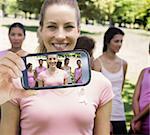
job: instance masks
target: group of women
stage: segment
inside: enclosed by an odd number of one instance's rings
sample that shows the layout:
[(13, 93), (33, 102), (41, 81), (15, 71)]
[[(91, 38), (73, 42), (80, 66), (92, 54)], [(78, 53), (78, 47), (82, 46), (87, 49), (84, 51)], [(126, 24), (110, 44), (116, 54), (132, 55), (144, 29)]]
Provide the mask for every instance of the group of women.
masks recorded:
[(32, 63), (28, 63), (26, 66), (27, 70), (28, 84), (30, 88), (39, 87), (56, 86), (61, 86), (69, 84), (78, 83), (82, 83), (82, 70), (81, 61), (79, 58), (77, 61), (77, 66), (72, 74), (71, 68), (69, 65), (69, 58), (65, 58), (64, 62), (64, 66), (62, 67), (57, 67), (57, 64), (59, 60), (57, 55), (48, 55), (47, 58), (46, 63), (47, 61), (47, 67), (43, 66), (43, 59), (39, 59), (39, 66), (35, 67), (35, 69), (33, 69), (33, 67)]
[[(11, 49), (6, 51), (1, 52), (0, 65), (0, 99), (2, 114), (0, 129), (0, 134), (5, 135), (16, 135), (20, 133), (22, 135), (109, 135), (111, 130), (113, 134), (127, 134), (125, 122), (125, 113), (121, 95), (127, 69), (127, 62), (115, 54), (120, 50), (122, 44), (124, 33), (122, 30), (114, 27), (110, 28), (105, 32), (103, 54), (92, 62), (92, 69), (90, 82), (86, 86), (70, 88), (52, 89), (37, 91), (32, 90), (32, 92), (26, 91), (22, 88), (20, 80), (22, 76), (22, 71), (26, 68), (21, 57), (26, 55), (26, 52), (21, 49), (21, 45), (18, 49), (18, 42), (24, 41), (25, 34), (24, 30), (19, 27), (10, 28), (9, 37), (16, 35), (13, 37), (18, 39), (14, 41), (15, 49)], [(47, 52), (73, 50), (74, 49), (78, 38), (80, 34), (80, 13), (77, 1), (75, 0), (45, 0), (43, 3), (40, 14), (40, 19), (38, 32), (40, 44), (38, 51), (43, 53)], [(138, 133), (147, 135), (149, 130), (149, 103), (150, 87), (148, 83), (150, 69), (146, 68), (142, 73), (137, 85), (133, 99), (135, 99), (133, 103), (135, 115), (131, 124), (134, 134)], [(51, 73), (55, 69), (53, 68), (44, 70), (44, 75), (39, 74), (41, 81), (41, 86), (44, 77)], [(48, 56), (49, 64), (51, 59)], [(19, 40), (19, 36), (23, 37)]]

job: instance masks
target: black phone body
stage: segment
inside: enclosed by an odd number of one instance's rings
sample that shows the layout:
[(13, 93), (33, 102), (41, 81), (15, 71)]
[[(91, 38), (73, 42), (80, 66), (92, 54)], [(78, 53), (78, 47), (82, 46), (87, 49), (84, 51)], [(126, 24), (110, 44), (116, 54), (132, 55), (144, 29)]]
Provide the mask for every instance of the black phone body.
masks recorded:
[[(89, 54), (84, 50), (75, 50), (71, 51), (56, 52), (40, 53), (30, 54), (24, 57), (23, 58), (26, 68), (23, 72), (23, 76), (21, 80), (23, 88), (27, 90), (30, 89), (36, 90), (60, 88), (75, 87), (79, 86), (83, 86), (87, 85), (90, 81), (91, 77), (91, 71), (90, 67)], [(35, 73), (36, 69), (35, 71), (36, 67), (38, 67), (39, 61), (40, 60), (42, 59), (45, 67), (46, 67), (46, 69), (45, 71), (49, 69), (47, 62), (48, 57), (55, 56), (53, 55), (57, 56), (59, 62), (64, 66), (64, 62), (67, 57), (69, 60), (69, 64), (71, 71), (71, 75), (67, 77), (72, 79), (72, 82), (70, 83), (58, 85), (54, 82), (52, 83), (57, 85), (49, 85), (43, 86), (38, 86), (38, 82), (41, 78), (39, 77), (35, 82), (35, 86), (33, 85), (32, 87), (30, 84), (30, 76), (27, 67), (27, 65), (32, 64), (32, 68)], [(75, 72), (78, 65), (77, 63), (79, 63), (76, 61), (80, 61), (81, 62), (82, 80), (81, 82), (76, 82), (75, 79)], [(40, 76), (40, 75), (45, 72), (42, 72), (38, 75)], [(49, 76), (49, 78), (51, 77), (53, 76)], [(57, 64), (58, 66), (58, 61)], [(34, 75), (33, 77), (35, 78)], [(60, 70), (62, 70), (61, 68)], [(52, 78), (51, 80), (53, 80)]]

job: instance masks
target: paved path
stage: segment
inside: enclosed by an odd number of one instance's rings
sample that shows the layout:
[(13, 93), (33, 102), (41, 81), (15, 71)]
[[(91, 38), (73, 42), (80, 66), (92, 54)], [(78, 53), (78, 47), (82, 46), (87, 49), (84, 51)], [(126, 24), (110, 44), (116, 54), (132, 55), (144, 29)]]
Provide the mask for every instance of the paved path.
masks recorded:
[[(131, 81), (132, 83), (136, 83), (138, 77), (141, 70), (145, 67), (149, 66), (150, 64), (150, 56), (148, 53), (148, 46), (150, 42), (150, 32), (146, 32), (141, 30), (133, 30), (123, 29), (125, 33), (125, 35), (123, 45), (118, 55), (127, 61), (128, 63), (127, 79)], [(38, 26), (38, 21), (32, 20), (16, 19), (0, 18), (0, 51), (6, 49), (7, 49), (11, 46), (10, 45), (8, 38), (8, 28), (4, 27), (3, 25), (11, 24), (12, 23), (18, 21), (28, 26)], [(91, 36), (95, 39), (96, 43), (96, 47), (94, 51), (94, 57), (98, 57), (102, 52), (103, 40), (103, 33), (106, 31), (107, 27), (99, 26), (90, 26), (81, 25), (81, 29), (90, 31), (91, 32), (98, 32), (102, 33), (101, 35), (97, 35)], [(38, 45), (36, 35), (36, 33), (34, 32), (27, 31), (27, 33), (25, 41), (23, 47), (26, 51), (33, 53), (37, 47)]]

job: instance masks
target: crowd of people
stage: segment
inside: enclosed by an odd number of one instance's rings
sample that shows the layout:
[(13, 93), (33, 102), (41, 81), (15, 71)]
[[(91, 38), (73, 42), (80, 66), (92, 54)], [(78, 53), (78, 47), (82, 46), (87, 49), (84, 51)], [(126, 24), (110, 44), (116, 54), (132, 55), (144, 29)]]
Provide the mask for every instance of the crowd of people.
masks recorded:
[[(25, 27), (20, 23), (15, 23), (10, 26), (8, 34), (10, 42), (12, 46), (10, 49), (0, 52), (0, 95), (1, 113), (0, 134), (5, 135), (16, 135), (20, 133), (20, 135), (111, 135), (124, 135), (128, 134), (135, 135), (149, 135), (150, 129), (150, 67), (146, 67), (141, 72), (135, 88), (132, 105), (132, 109), (134, 113), (129, 132), (127, 131), (126, 122), (125, 109), (122, 97), (122, 93), (125, 82), (127, 69), (128, 65), (127, 61), (118, 56), (117, 54), (121, 48), (125, 34), (120, 28), (115, 27), (111, 27), (104, 33), (103, 52), (99, 57), (95, 58), (93, 56), (95, 41), (91, 37), (85, 36), (80, 36), (80, 11), (76, 0), (45, 0), (41, 8), (38, 32), (39, 44), (38, 53), (72, 50), (77, 49), (84, 49), (89, 53), (91, 70), (91, 81), (85, 86), (53, 89), (39, 90), (38, 92), (34, 90), (30, 91), (26, 91), (22, 88), (21, 83), (22, 72), (27, 67), (28, 75), (28, 80), (30, 87), (39, 86), (39, 87), (52, 85), (63, 85), (75, 83), (82, 83), (82, 62), (79, 58), (76, 62), (77, 66), (74, 71), (73, 80), (71, 77), (72, 68), (69, 64), (69, 58), (65, 58), (62, 67), (62, 62), (58, 59), (57, 55), (47, 55), (47, 67), (43, 66), (43, 59), (38, 59), (39, 65), (33, 69), (32, 63), (28, 63), (25, 68), (24, 61), (20, 58), (28, 53), (22, 49), (22, 44), (25, 38)], [(149, 55), (150, 53), (150, 44), (149, 46)]]
[[(47, 60), (43, 59), (37, 59), (37, 60), (39, 64), (40, 65), (36, 66), (33, 70), (33, 65), (32, 63), (28, 63), (26, 66), (27, 70), (28, 84), (30, 88), (40, 87), (57, 86), (61, 86), (69, 84), (80, 83), (82, 83), (82, 63), (80, 59), (78, 57), (76, 61), (76, 65), (75, 69), (72, 68), (74, 71), (71, 70), (71, 66), (69, 66), (69, 62), (70, 60), (69, 58), (65, 58), (64, 60), (64, 64), (61, 60), (60, 61), (57, 55), (48, 55), (47, 58)], [(62, 62), (64, 66), (59, 66), (58, 62), (61, 62), (62, 65)], [(43, 62), (46, 61), (46, 65), (48, 66), (43, 66)]]

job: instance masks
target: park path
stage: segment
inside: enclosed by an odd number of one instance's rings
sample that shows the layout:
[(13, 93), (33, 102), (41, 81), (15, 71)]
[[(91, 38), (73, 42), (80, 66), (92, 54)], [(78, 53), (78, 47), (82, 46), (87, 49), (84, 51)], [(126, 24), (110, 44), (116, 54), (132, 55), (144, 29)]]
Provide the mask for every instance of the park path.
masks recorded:
[[(128, 62), (128, 66), (127, 77), (126, 77), (130, 82), (135, 84), (138, 78), (140, 72), (144, 67), (148, 67), (150, 64), (150, 56), (148, 53), (148, 48), (150, 41), (150, 32), (146, 32), (143, 30), (136, 30), (124, 29), (122, 30), (126, 33), (125, 34), (123, 45), (118, 55), (124, 59)], [(3, 26), (4, 25), (9, 25), (17, 21), (23, 23), (24, 25), (31, 26), (38, 26), (38, 21), (34, 20), (17, 19), (7, 18), (0, 18), (0, 51), (4, 50), (9, 48), (10, 46), (9, 40), (7, 34), (8, 36), (8, 28)], [(92, 32), (99, 32), (102, 34), (100, 35), (89, 35), (94, 38), (96, 42), (96, 47), (94, 51), (94, 56), (95, 58), (99, 56), (102, 52), (103, 40), (104, 33), (107, 29), (109, 27), (104, 27), (99, 25), (95, 26), (88, 25), (81, 25), (81, 29)], [(26, 38), (24, 42), (23, 48), (27, 51), (33, 53), (37, 47), (38, 46), (36, 32), (32, 32), (28, 31), (26, 33)]]

